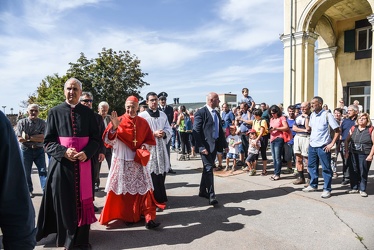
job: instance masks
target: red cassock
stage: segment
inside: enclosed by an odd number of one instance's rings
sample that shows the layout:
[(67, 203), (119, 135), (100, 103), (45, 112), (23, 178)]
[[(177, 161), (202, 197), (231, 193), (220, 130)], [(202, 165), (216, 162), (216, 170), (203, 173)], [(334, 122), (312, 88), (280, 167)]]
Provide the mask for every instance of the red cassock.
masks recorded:
[[(120, 194), (116, 194), (113, 190), (105, 190), (108, 192), (105, 204), (99, 219), (100, 224), (107, 225), (110, 221), (117, 220), (122, 220), (128, 222), (137, 222), (144, 216), (146, 223), (156, 218), (156, 207), (165, 208), (164, 204), (158, 204), (154, 198), (153, 189), (149, 172), (140, 159), (136, 161), (122, 161), (114, 158), (113, 156), (112, 163), (108, 179), (109, 182), (112, 176), (115, 178), (121, 178), (121, 176), (111, 173), (113, 171), (118, 171), (118, 168), (123, 168), (126, 172), (129, 166), (137, 174), (129, 173), (125, 173), (129, 179), (137, 178), (137, 181), (141, 180), (145, 182), (150, 181), (150, 183), (142, 183), (145, 185), (139, 185), (143, 187), (148, 185), (148, 189), (136, 190), (131, 193), (126, 191)], [(112, 147), (106, 140), (107, 136), (109, 140), (113, 140), (116, 138), (123, 143), (131, 150), (135, 152), (137, 150), (144, 144), (153, 145), (157, 145), (152, 132), (146, 120), (137, 116), (133, 118), (126, 114), (119, 117), (121, 121), (115, 133), (111, 133), (112, 125), (110, 122), (103, 135), (104, 143), (106, 147)]]

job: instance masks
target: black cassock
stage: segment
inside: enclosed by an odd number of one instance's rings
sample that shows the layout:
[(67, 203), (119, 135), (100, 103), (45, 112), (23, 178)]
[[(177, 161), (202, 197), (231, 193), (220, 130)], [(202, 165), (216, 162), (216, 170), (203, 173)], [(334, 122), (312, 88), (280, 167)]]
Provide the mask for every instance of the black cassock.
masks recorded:
[(56, 246), (64, 246), (68, 249), (77, 245), (84, 245), (88, 244), (88, 240), (89, 224), (78, 227), (78, 213), (80, 205), (79, 200), (79, 187), (80, 183), (79, 164), (70, 161), (64, 157), (67, 148), (59, 143), (59, 137), (70, 137), (79, 138), (88, 137), (88, 144), (82, 149), (90, 160), (95, 154), (99, 147), (101, 139), (93, 111), (80, 103), (73, 107), (66, 103), (63, 103), (49, 110), (46, 127), (44, 145), (46, 152), (50, 157), (47, 182), (40, 209), (38, 219), (36, 240), (38, 241), (52, 233), (57, 233)]

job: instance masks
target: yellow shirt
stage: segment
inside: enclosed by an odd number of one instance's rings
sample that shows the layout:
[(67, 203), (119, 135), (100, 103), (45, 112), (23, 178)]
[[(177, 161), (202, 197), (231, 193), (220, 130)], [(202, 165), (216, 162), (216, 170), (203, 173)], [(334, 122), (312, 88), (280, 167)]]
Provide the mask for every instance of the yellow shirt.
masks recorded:
[(254, 120), (252, 125), (252, 129), (256, 130), (256, 131), (258, 137), (260, 132), (261, 127), (264, 127), (264, 131), (262, 135), (260, 136), (264, 136), (268, 134), (268, 126), (266, 120), (262, 119), (260, 120)]

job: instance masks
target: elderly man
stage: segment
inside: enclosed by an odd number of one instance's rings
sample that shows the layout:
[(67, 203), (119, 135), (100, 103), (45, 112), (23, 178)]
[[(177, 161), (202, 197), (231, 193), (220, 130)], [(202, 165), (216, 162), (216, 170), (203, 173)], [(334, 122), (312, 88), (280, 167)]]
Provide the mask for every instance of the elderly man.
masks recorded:
[[(99, 103), (98, 108), (98, 114), (100, 114), (102, 118), (104, 123), (104, 127), (106, 128), (109, 124), (111, 120), (111, 116), (109, 115), (108, 114), (109, 109), (109, 105), (107, 102), (103, 101)], [(112, 150), (111, 148), (105, 148), (105, 158), (107, 162), (108, 168), (109, 170), (111, 166)], [(101, 165), (101, 161), (100, 163), (99, 172), (100, 172)]]
[(195, 140), (195, 148), (199, 154), (200, 153), (203, 164), (203, 171), (200, 185), (199, 196), (209, 199), (209, 204), (214, 205), (218, 204), (215, 193), (214, 188), (213, 168), (216, 157), (217, 151), (223, 152), (224, 149), (227, 153), (228, 147), (224, 132), (221, 125), (222, 121), (219, 114), (215, 109), (219, 107), (219, 98), (217, 94), (213, 92), (208, 94), (206, 106), (198, 110), (194, 115), (193, 133)]
[[(146, 223), (145, 225), (147, 229), (152, 229), (157, 227), (161, 224), (155, 222), (156, 214), (156, 208), (160, 204), (156, 204), (153, 192), (153, 187), (150, 172), (146, 166), (149, 159), (146, 154), (156, 143), (153, 133), (146, 120), (138, 116), (137, 113), (139, 102), (135, 96), (131, 96), (126, 99), (125, 107), (126, 113), (118, 118), (116, 111), (112, 111), (111, 122), (104, 132), (104, 138), (106, 146), (113, 148), (113, 164), (110, 170), (105, 190), (107, 192), (107, 196), (104, 207), (99, 220), (101, 224), (107, 225), (114, 220), (120, 220), (131, 223), (140, 221), (142, 216), (144, 216)], [(159, 206), (163, 209), (165, 206)]]
[(167, 148), (169, 142), (171, 138), (172, 131), (167, 117), (165, 113), (158, 110), (158, 98), (156, 92), (149, 92), (146, 96), (147, 104), (149, 108), (147, 110), (140, 113), (139, 116), (145, 119), (148, 123), (152, 131), (156, 141), (156, 146), (151, 148), (151, 155), (150, 160), (148, 164), (151, 174), (154, 187), (154, 197), (158, 203), (163, 204), (167, 202), (167, 198), (165, 186), (165, 180), (166, 174), (169, 170), (170, 166), (170, 160)]
[(347, 109), (347, 116), (342, 122), (340, 126), (342, 132), (341, 133), (341, 139), (339, 144), (337, 147), (338, 151), (343, 157), (343, 178), (341, 184), (342, 185), (348, 185), (350, 182), (350, 177), (348, 169), (348, 167), (344, 158), (345, 147), (349, 145), (344, 144), (349, 134), (350, 129), (354, 126), (356, 122), (359, 109), (356, 105), (349, 105)]
[[(323, 191), (320, 198), (327, 198), (331, 197), (332, 168), (331, 167), (331, 149), (335, 144), (340, 135), (340, 129), (339, 125), (334, 118), (332, 114), (323, 108), (323, 98), (316, 96), (311, 100), (311, 105), (314, 110), (310, 116), (309, 125), (311, 129), (310, 142), (308, 153), (308, 169), (311, 177), (309, 186), (303, 189), (304, 192), (311, 192), (317, 190), (318, 182), (318, 172), (319, 162), (322, 166), (322, 175), (324, 180)], [(330, 135), (330, 126), (335, 131), (333, 139)]]
[(74, 78), (69, 78), (64, 85), (64, 94), (66, 98), (65, 102), (51, 109), (48, 114), (44, 145), (46, 152), (51, 156), (47, 181), (38, 217), (36, 241), (38, 241), (52, 233), (57, 233), (56, 240), (56, 246), (68, 249), (78, 248), (83, 249), (90, 249), (89, 238), (89, 233), (90, 225), (96, 221), (94, 211), (92, 186), (91, 159), (97, 151), (100, 145), (101, 140), (97, 123), (93, 111), (79, 102), (82, 91), (82, 83), (78, 80)]
[(302, 113), (295, 118), (295, 122), (292, 129), (296, 133), (294, 137), (294, 150), (295, 156), (296, 168), (298, 172), (298, 178), (292, 183), (295, 185), (305, 184), (306, 183), (304, 175), (304, 167), (306, 167), (308, 162), (308, 152), (310, 140), (310, 129), (309, 125), (310, 113), (310, 102), (303, 102), (300, 106)]
[(19, 120), (17, 124), (17, 132), (18, 140), (21, 144), (21, 148), (23, 160), (29, 192), (31, 197), (34, 197), (33, 192), (33, 184), (31, 178), (31, 173), (33, 162), (37, 166), (41, 187), (44, 191), (47, 175), (47, 171), (46, 167), (45, 154), (43, 147), (44, 136), (45, 128), (46, 124), (44, 120), (38, 118), (39, 112), (39, 106), (36, 104), (30, 104), (27, 109), (28, 117), (23, 119)]

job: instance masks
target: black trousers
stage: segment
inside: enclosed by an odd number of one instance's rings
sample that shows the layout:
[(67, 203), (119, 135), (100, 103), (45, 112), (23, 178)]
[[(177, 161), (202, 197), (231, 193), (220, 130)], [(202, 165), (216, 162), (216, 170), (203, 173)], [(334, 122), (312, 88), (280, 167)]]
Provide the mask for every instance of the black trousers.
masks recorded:
[(155, 200), (159, 203), (163, 203), (167, 202), (167, 198), (165, 184), (166, 173), (162, 174), (159, 174), (151, 173), (151, 176), (154, 188), (154, 196)]
[[(203, 194), (209, 194), (210, 197), (215, 197), (213, 171), (215, 161), (217, 153), (217, 149), (216, 148), (213, 152), (208, 154), (209, 155), (200, 154), (201, 156), (202, 161), (203, 165), (203, 171), (200, 184), (200, 193)], [(218, 146), (214, 147), (217, 148), (217, 147)]]

